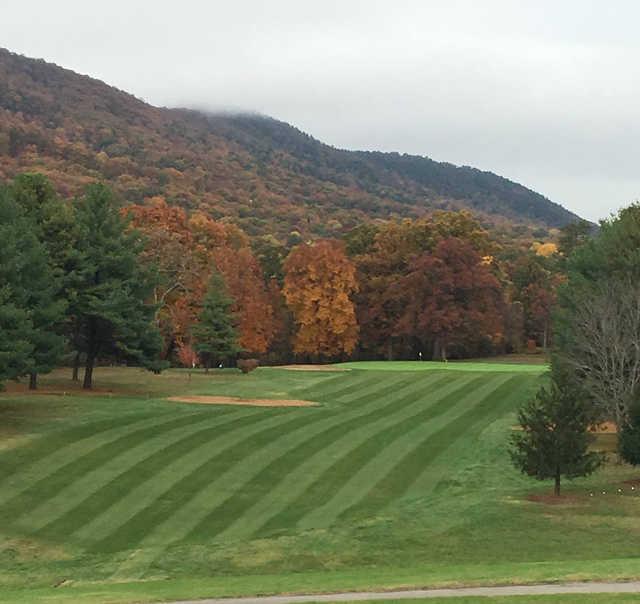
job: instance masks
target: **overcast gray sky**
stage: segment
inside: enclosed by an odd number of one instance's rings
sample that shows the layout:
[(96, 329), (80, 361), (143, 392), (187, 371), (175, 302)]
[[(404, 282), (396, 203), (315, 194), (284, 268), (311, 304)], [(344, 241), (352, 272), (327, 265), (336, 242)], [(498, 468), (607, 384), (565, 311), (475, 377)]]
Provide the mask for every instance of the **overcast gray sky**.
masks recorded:
[(73, 0), (7, 2), (3, 2), (0, 20), (0, 45), (25, 55), (42, 58), (98, 78), (157, 105), (255, 110), (289, 122), (325, 142), (344, 148), (407, 152), (490, 170), (526, 185), (590, 219), (603, 218), (623, 205), (640, 198), (640, 2), (633, 0), (253, 0), (166, 0), (97, 2)]

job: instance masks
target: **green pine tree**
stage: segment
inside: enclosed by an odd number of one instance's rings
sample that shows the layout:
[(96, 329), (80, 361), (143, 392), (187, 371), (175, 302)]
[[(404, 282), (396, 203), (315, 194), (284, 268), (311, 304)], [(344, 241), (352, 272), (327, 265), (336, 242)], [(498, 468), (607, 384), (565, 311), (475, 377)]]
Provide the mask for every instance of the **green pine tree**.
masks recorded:
[(0, 379), (16, 378), (37, 371), (43, 362), (49, 364), (50, 356), (43, 359), (42, 354), (47, 355), (47, 345), (56, 345), (55, 333), (51, 332), (48, 319), (56, 320), (59, 310), (52, 297), (55, 287), (48, 262), (46, 251), (38, 240), (32, 223), (25, 216), (6, 189), (0, 189)]
[(71, 300), (69, 309), (76, 328), (78, 349), (86, 354), (83, 388), (92, 388), (95, 361), (102, 357), (115, 357), (121, 360), (132, 360), (155, 371), (162, 368), (157, 359), (161, 348), (160, 334), (153, 320), (156, 307), (146, 302), (151, 298), (153, 283), (151, 276), (143, 267), (138, 258), (143, 246), (139, 233), (129, 227), (115, 205), (111, 189), (101, 184), (95, 184), (88, 187), (83, 197), (76, 201), (75, 212), (79, 233), (77, 248), (79, 255), (74, 280), (75, 298)]
[(210, 281), (198, 322), (192, 329), (192, 333), (195, 343), (195, 349), (204, 362), (207, 372), (213, 363), (226, 359), (236, 354), (240, 351), (237, 341), (237, 335), (233, 320), (231, 309), (233, 302), (226, 292), (226, 288), (222, 277), (219, 273), (214, 271)]
[(588, 431), (595, 418), (592, 405), (570, 373), (565, 369), (558, 367), (556, 362), (553, 370), (549, 386), (540, 388), (536, 396), (520, 409), (518, 417), (522, 432), (513, 434), (511, 455), (514, 465), (522, 472), (539, 480), (553, 479), (555, 484), (554, 492), (557, 497), (560, 493), (561, 477), (572, 478), (589, 475), (597, 469), (603, 461), (603, 455), (588, 450), (595, 437)]
[[(64, 339), (62, 332), (67, 302), (63, 288), (65, 273), (64, 261), (61, 257), (64, 243), (68, 236), (70, 224), (64, 224), (64, 231), (60, 229), (52, 231), (50, 226), (62, 212), (65, 204), (57, 196), (52, 186), (46, 177), (40, 174), (21, 174), (14, 179), (9, 188), (10, 194), (26, 217), (31, 223), (33, 231), (47, 253), (47, 264), (50, 277), (44, 285), (31, 291), (31, 300), (34, 344), (32, 368), (30, 372), (30, 388), (35, 389), (37, 385), (37, 374), (50, 372), (59, 360), (64, 350)], [(71, 247), (65, 253), (72, 254)]]

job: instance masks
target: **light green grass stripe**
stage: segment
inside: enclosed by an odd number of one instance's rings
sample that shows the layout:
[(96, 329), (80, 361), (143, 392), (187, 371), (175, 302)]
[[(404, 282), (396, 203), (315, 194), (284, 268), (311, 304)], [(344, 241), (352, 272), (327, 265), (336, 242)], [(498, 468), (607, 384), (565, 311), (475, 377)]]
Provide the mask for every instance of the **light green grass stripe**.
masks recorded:
[(373, 439), (382, 431), (409, 418), (435, 405), (450, 393), (473, 379), (470, 375), (460, 380), (443, 382), (441, 377), (435, 385), (432, 380), (418, 379), (413, 382), (413, 387), (404, 393), (398, 411), (360, 429), (356, 428), (330, 444), (326, 448), (307, 459), (288, 474), (239, 518), (217, 536), (215, 540), (238, 539), (248, 537), (260, 529), (264, 524), (306, 491), (319, 475), (330, 467), (338, 460), (347, 455), (363, 442)]
[[(5, 483), (12, 476), (17, 473), (28, 471), (39, 462), (44, 460), (48, 463), (52, 456), (61, 449), (101, 433), (107, 434), (111, 431), (122, 426), (130, 426), (136, 422), (158, 417), (161, 413), (143, 412), (138, 412), (123, 413), (119, 416), (79, 423), (70, 428), (55, 430), (50, 433), (42, 434), (26, 444), (0, 453), (0, 484)], [(4, 405), (0, 402), (0, 413), (4, 409)]]
[(350, 380), (348, 384), (344, 384), (341, 388), (336, 391), (328, 392), (319, 392), (316, 396), (313, 391), (308, 392), (310, 396), (315, 396), (315, 400), (325, 403), (331, 403), (336, 402), (342, 404), (349, 403), (355, 400), (365, 400), (368, 395), (374, 395), (381, 385), (382, 386), (388, 383), (388, 376), (384, 374), (371, 374), (371, 378), (365, 374), (357, 376), (358, 379)]
[(175, 420), (177, 416), (173, 414), (163, 414), (156, 417), (146, 416), (142, 419), (136, 419), (129, 424), (119, 426), (115, 428), (95, 434), (69, 444), (60, 448), (46, 457), (38, 460), (13, 475), (0, 485), (0, 507), (30, 488), (36, 483), (64, 467), (71, 460), (83, 457), (108, 443), (113, 442), (135, 429), (156, 426)]
[(219, 476), (203, 491), (199, 493), (162, 526), (156, 529), (144, 542), (156, 545), (172, 538), (176, 540), (184, 538), (200, 521), (206, 515), (229, 495), (241, 488), (275, 458), (300, 443), (327, 429), (355, 418), (361, 417), (390, 404), (402, 396), (405, 389), (412, 387), (404, 378), (399, 377), (393, 380), (386, 380), (387, 389), (394, 390), (394, 394), (377, 399), (367, 393), (368, 404), (354, 409), (319, 419), (301, 429), (283, 434), (277, 439), (251, 452), (248, 456), (232, 465), (223, 474)]
[(368, 403), (347, 411), (326, 416), (300, 429), (286, 433), (262, 447), (255, 449), (246, 457), (229, 466), (225, 472), (211, 481), (204, 490), (200, 491), (145, 537), (137, 546), (138, 552), (129, 562), (124, 564), (117, 574), (118, 578), (129, 576), (139, 576), (163, 549), (171, 543), (185, 538), (212, 510), (257, 475), (275, 458), (318, 433), (351, 419), (363, 416), (389, 405), (402, 396), (406, 388), (411, 388), (413, 382), (407, 382), (405, 377), (399, 376), (393, 379), (386, 378), (384, 392), (394, 392), (377, 400), (369, 394), (362, 397)]
[(381, 448), (380, 452), (355, 474), (330, 500), (301, 519), (297, 526), (302, 529), (325, 527), (331, 525), (339, 515), (367, 495), (379, 480), (389, 472), (403, 459), (405, 455), (431, 435), (467, 413), (489, 395), (513, 376), (507, 375), (497, 375), (478, 388), (461, 397), (451, 410), (424, 425), (420, 424), (400, 438)]
[(87, 473), (80, 476), (52, 497), (22, 516), (14, 525), (26, 533), (34, 533), (58, 519), (102, 487), (159, 450), (188, 436), (193, 435), (203, 429), (203, 425), (211, 428), (219, 417), (223, 425), (233, 420), (242, 412), (236, 411), (222, 415), (210, 415), (206, 413), (198, 413), (200, 419), (195, 423), (175, 428), (155, 435), (121, 452)]
[(393, 397), (393, 402), (365, 415), (347, 420), (312, 435), (292, 448), (288, 448), (280, 455), (276, 457), (248, 482), (212, 510), (192, 532), (186, 539), (209, 540), (224, 530), (233, 519), (244, 516), (249, 508), (285, 476), (307, 460), (317, 454), (321, 455), (331, 447), (332, 443), (353, 437), (354, 432), (360, 433), (372, 425), (380, 422), (385, 418), (391, 418), (402, 411), (408, 400), (415, 400), (415, 390), (420, 388), (413, 379), (412, 383), (408, 381), (401, 398), (397, 398), (396, 388), (388, 386), (378, 392), (375, 398), (382, 398), (388, 395)]
[(318, 384), (298, 386), (290, 391), (296, 395), (300, 394), (309, 393), (315, 396), (339, 396), (340, 391), (347, 387), (351, 388), (355, 384), (362, 384), (367, 381), (367, 376), (360, 373), (362, 372), (339, 372), (334, 374), (328, 379)]
[(464, 361), (453, 361), (445, 363), (434, 361), (356, 361), (341, 363), (336, 366), (361, 370), (390, 371), (429, 371), (433, 370), (452, 371), (498, 372), (515, 373), (534, 373), (538, 374), (546, 372), (550, 367), (546, 364), (503, 363)]
[(72, 538), (86, 545), (99, 541), (109, 536), (114, 530), (123, 525), (137, 514), (151, 505), (173, 485), (200, 465), (207, 459), (219, 454), (233, 445), (239, 440), (247, 438), (265, 429), (276, 426), (290, 420), (292, 416), (289, 412), (275, 415), (265, 415), (264, 419), (254, 424), (233, 429), (211, 442), (200, 445), (185, 455), (169, 462), (163, 471), (150, 477), (136, 488), (128, 493), (112, 506), (73, 533)]
[[(159, 500), (132, 517), (130, 521), (114, 530), (107, 538), (94, 544), (91, 548), (97, 551), (117, 551), (133, 547), (145, 539), (155, 526), (162, 525), (199, 493), (208, 488), (210, 477), (225, 473), (231, 465), (251, 455), (257, 450), (276, 441), (284, 434), (306, 429), (314, 423), (314, 418), (322, 417), (326, 419), (338, 416), (341, 412), (336, 410), (327, 412), (322, 409), (290, 411), (294, 418), (282, 426), (266, 429), (247, 439), (241, 439), (222, 453), (210, 457), (168, 489)], [(372, 400), (370, 396), (364, 396), (351, 402), (350, 409), (353, 414), (358, 408), (370, 406)], [(379, 392), (388, 394), (396, 388), (395, 380)]]
[(485, 396), (464, 414), (422, 440), (409, 449), (399, 462), (379, 480), (371, 490), (359, 499), (358, 503), (348, 508), (339, 518), (343, 521), (364, 515), (371, 516), (388, 506), (393, 501), (403, 497), (415, 479), (424, 469), (442, 455), (446, 455), (451, 444), (460, 438), (466, 437), (472, 427), (488, 421), (492, 414), (502, 411), (500, 404), (522, 378), (514, 375), (489, 394)]
[[(473, 449), (478, 437), (485, 425), (490, 425), (491, 421), (487, 422), (483, 417), (475, 425), (471, 425), (462, 437), (451, 443), (447, 450), (447, 454), (440, 456), (420, 474), (406, 492), (406, 497), (423, 497), (429, 494), (438, 486), (438, 482), (446, 475), (452, 471), (451, 458), (464, 459), (464, 450)], [(518, 405), (521, 401), (525, 400), (524, 395), (538, 379), (536, 376), (523, 376), (510, 393), (501, 400), (496, 402), (496, 407), (492, 414), (494, 419), (503, 415)], [(480, 429), (477, 424), (481, 424)], [(506, 440), (509, 435), (505, 435)]]

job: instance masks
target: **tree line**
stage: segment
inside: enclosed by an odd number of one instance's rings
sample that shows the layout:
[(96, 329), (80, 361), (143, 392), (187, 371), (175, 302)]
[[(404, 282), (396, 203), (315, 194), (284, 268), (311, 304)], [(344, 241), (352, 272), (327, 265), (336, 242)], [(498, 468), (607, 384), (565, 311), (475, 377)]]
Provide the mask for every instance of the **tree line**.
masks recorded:
[[(437, 212), (422, 219), (365, 223), (339, 238), (287, 244), (270, 235), (251, 238), (232, 222), (214, 219), (202, 211), (168, 205), (163, 198), (154, 198), (143, 204), (126, 205), (102, 183), (89, 184), (82, 195), (69, 199), (59, 196), (44, 175), (27, 173), (0, 187), (1, 236), (0, 249), (0, 380), (28, 376), (32, 388), (37, 387), (37, 377), (63, 361), (72, 364), (76, 380), (84, 367), (83, 385), (90, 389), (95, 364), (108, 359), (140, 365), (155, 371), (172, 364), (212, 366), (242, 357), (257, 357), (269, 363), (357, 358), (447, 358), (516, 351), (551, 343), (551, 314), (559, 285), (566, 279), (566, 259), (573, 245), (570, 230), (561, 235), (559, 247), (549, 242), (506, 244), (495, 239), (469, 212)], [(586, 233), (584, 225), (573, 228)]]
[(619, 459), (640, 466), (640, 205), (634, 203), (609, 219), (602, 221), (597, 236), (589, 237), (573, 228), (565, 233), (574, 248), (566, 260), (566, 279), (558, 289), (558, 302), (554, 314), (555, 341), (549, 382), (521, 409), (519, 418), (523, 431), (513, 436), (512, 457), (515, 465), (525, 473), (541, 480), (554, 479), (556, 495), (560, 493), (561, 476), (571, 478), (590, 474), (604, 462), (604, 456), (593, 449), (595, 437), (591, 429), (604, 422), (611, 422), (617, 429)]

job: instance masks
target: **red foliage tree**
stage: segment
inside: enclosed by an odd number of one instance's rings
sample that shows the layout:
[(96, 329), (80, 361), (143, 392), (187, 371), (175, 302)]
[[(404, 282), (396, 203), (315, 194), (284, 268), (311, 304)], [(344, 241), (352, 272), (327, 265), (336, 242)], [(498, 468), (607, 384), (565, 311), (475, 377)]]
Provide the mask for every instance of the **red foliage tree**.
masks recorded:
[(501, 292), (500, 284), (485, 261), (469, 242), (455, 237), (440, 240), (432, 253), (425, 253), (417, 257), (410, 265), (409, 273), (397, 283), (394, 288), (397, 299), (401, 300), (404, 309), (396, 325), (397, 332), (415, 338), (423, 345), (431, 344), (433, 348), (433, 357), (446, 359), (451, 346), (468, 346), (485, 338), (493, 339), (500, 336), (501, 328), (500, 312)]

